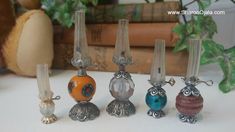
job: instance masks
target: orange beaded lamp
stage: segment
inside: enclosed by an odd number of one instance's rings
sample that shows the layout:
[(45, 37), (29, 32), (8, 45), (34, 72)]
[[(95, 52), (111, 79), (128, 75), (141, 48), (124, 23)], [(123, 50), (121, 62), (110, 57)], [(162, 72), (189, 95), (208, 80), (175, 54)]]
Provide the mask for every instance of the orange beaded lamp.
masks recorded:
[(74, 54), (72, 60), (72, 65), (78, 68), (78, 74), (71, 79), (68, 85), (68, 89), (69, 93), (74, 99), (77, 103), (77, 104), (73, 106), (69, 113), (69, 117), (73, 120), (83, 121), (92, 120), (99, 116), (100, 111), (99, 110), (96, 105), (90, 102), (89, 102), (92, 98), (95, 93), (96, 89), (96, 85), (95, 80), (86, 73), (86, 68), (91, 65), (91, 59), (88, 53), (88, 49), (87, 42), (85, 27), (85, 12), (82, 10), (80, 10), (75, 12), (75, 31), (74, 50)]

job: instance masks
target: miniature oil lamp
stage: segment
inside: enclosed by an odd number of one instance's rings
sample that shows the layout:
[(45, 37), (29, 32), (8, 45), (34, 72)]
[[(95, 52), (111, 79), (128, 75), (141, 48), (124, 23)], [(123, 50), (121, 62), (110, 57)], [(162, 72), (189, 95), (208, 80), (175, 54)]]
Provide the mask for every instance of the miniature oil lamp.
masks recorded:
[(75, 12), (75, 35), (74, 33), (75, 38), (74, 43), (74, 53), (73, 57), (71, 61), (73, 66), (78, 68), (78, 74), (71, 79), (68, 85), (68, 90), (70, 95), (74, 98), (77, 103), (77, 104), (73, 106), (69, 113), (69, 117), (73, 120), (79, 121), (84, 122), (82, 121), (92, 120), (99, 116), (100, 112), (97, 106), (89, 101), (90, 101), (95, 93), (96, 89), (96, 85), (95, 80), (86, 73), (86, 68), (91, 65), (91, 59), (88, 53), (88, 48), (86, 35), (85, 26), (85, 12), (82, 10), (80, 10)]
[(41, 102), (39, 106), (40, 107), (40, 111), (43, 116), (41, 120), (43, 124), (49, 124), (55, 122), (57, 119), (58, 118), (54, 115), (55, 105), (53, 101), (54, 100), (59, 100), (60, 98), (60, 96), (55, 96), (57, 97), (53, 98), (53, 93), (50, 89), (49, 78), (48, 69), (48, 65), (46, 64), (38, 64), (37, 67), (37, 80), (39, 91), (39, 97), (41, 100)]
[(176, 107), (179, 112), (179, 119), (183, 122), (192, 123), (196, 123), (197, 121), (197, 115), (201, 110), (203, 107), (203, 99), (199, 91), (195, 86), (201, 83), (205, 83), (206, 85), (210, 86), (214, 83), (213, 82), (212, 80), (206, 81), (202, 81), (198, 78), (198, 74), (200, 62), (201, 48), (201, 40), (197, 39), (190, 39), (189, 42), (189, 57), (187, 71), (186, 77), (183, 79), (186, 85), (187, 86), (183, 88), (177, 96), (176, 99)]
[(117, 64), (119, 67), (119, 71), (116, 72), (110, 82), (109, 86), (109, 90), (111, 94), (115, 99), (107, 106), (106, 111), (111, 115), (118, 117), (122, 117), (129, 116), (135, 113), (135, 107), (129, 100), (129, 98), (133, 95), (134, 89), (134, 83), (131, 78), (131, 75), (125, 70), (125, 66), (131, 64), (132, 62), (132, 58), (130, 52), (129, 40), (128, 31), (128, 20), (124, 19), (120, 19), (122, 20), (119, 20), (118, 28), (117, 37), (113, 59), (113, 62)]
[(166, 81), (165, 80), (165, 41), (163, 40), (156, 40), (154, 52), (154, 56), (151, 70), (151, 74), (149, 82), (153, 87), (149, 88), (147, 93), (146, 96), (145, 100), (147, 105), (151, 108), (150, 109), (147, 114), (155, 118), (160, 118), (164, 116), (165, 114), (162, 110), (165, 106), (167, 102), (167, 98), (165, 90), (162, 87), (167, 83), (168, 83), (172, 86), (174, 85), (175, 81), (172, 77), (168, 82)]

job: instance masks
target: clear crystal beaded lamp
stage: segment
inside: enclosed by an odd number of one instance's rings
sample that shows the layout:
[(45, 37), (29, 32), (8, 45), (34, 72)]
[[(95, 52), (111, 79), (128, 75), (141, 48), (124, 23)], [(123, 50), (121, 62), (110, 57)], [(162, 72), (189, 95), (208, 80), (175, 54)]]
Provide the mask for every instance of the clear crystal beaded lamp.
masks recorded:
[(49, 124), (55, 122), (57, 119), (58, 118), (54, 115), (55, 105), (53, 101), (53, 100), (57, 100), (60, 99), (60, 96), (55, 96), (57, 97), (53, 98), (53, 93), (50, 88), (49, 80), (48, 65), (46, 64), (38, 64), (37, 67), (37, 82), (39, 90), (39, 97), (41, 100), (41, 102), (39, 106), (40, 107), (40, 111), (43, 116), (41, 120), (43, 124)]
[(69, 113), (69, 116), (72, 120), (79, 121), (83, 122), (84, 121), (92, 120), (99, 116), (100, 112), (97, 106), (89, 101), (91, 100), (95, 93), (96, 89), (96, 85), (95, 80), (86, 73), (86, 68), (91, 65), (91, 59), (88, 52), (88, 48), (85, 28), (85, 14), (84, 10), (80, 10), (75, 12), (75, 27), (74, 38), (75, 36), (74, 43), (74, 53), (73, 57), (71, 61), (73, 66), (78, 68), (78, 74), (71, 79), (68, 85), (68, 89), (69, 93), (74, 99), (77, 103), (77, 104), (72, 107)]
[(150, 108), (149, 112), (148, 110), (148, 115), (153, 117), (155, 118), (159, 118), (164, 116), (165, 114), (162, 110), (165, 106), (167, 102), (167, 98), (165, 90), (161, 87), (163, 86), (167, 83), (168, 83), (172, 86), (174, 85), (175, 81), (172, 77), (168, 82), (166, 81), (165, 80), (165, 41), (163, 40), (156, 40), (154, 52), (153, 62), (152, 63), (150, 80), (149, 81), (152, 86), (148, 91), (145, 98), (146, 103)]
[(176, 107), (179, 112), (179, 119), (183, 122), (192, 123), (196, 123), (197, 119), (197, 115), (201, 110), (203, 107), (203, 99), (199, 91), (195, 86), (201, 83), (205, 83), (206, 85), (210, 86), (213, 84), (212, 80), (207, 81), (203, 81), (198, 78), (198, 73), (200, 64), (201, 46), (201, 40), (199, 39), (190, 39), (189, 42), (189, 57), (187, 71), (186, 78), (185, 76), (184, 81), (186, 85), (187, 86), (183, 88), (177, 96), (176, 99)]
[(129, 116), (133, 114), (135, 114), (135, 107), (129, 100), (129, 99), (133, 94), (135, 85), (131, 78), (131, 75), (125, 70), (125, 66), (131, 64), (132, 62), (132, 58), (130, 52), (129, 40), (128, 31), (128, 20), (124, 19), (120, 19), (119, 22), (118, 26), (117, 37), (113, 59), (113, 62), (119, 66), (119, 71), (115, 73), (113, 78), (111, 80), (109, 86), (109, 90), (111, 94), (115, 99), (107, 106), (106, 111), (111, 115), (118, 117), (122, 117)]

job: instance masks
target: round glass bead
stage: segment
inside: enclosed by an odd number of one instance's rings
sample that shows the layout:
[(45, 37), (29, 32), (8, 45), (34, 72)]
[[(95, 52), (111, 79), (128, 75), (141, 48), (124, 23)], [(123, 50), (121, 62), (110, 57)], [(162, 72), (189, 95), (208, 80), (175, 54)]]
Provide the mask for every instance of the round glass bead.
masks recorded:
[(127, 100), (133, 95), (134, 89), (134, 84), (132, 80), (128, 78), (122, 78), (124, 77), (119, 78), (115, 78), (115, 76), (111, 81), (109, 87), (111, 95), (115, 98), (121, 100)]
[(167, 98), (165, 94), (163, 95), (155, 94), (157, 95), (151, 95), (151, 94), (149, 91), (146, 96), (146, 100), (145, 100), (147, 105), (153, 110), (157, 111), (162, 109), (166, 104), (167, 100)]
[(95, 80), (91, 77), (87, 75), (85, 76), (74, 76), (70, 81), (68, 85), (68, 89), (69, 93), (75, 100), (79, 102), (82, 101), (88, 101), (92, 99), (92, 98), (95, 93), (96, 89), (96, 85)]

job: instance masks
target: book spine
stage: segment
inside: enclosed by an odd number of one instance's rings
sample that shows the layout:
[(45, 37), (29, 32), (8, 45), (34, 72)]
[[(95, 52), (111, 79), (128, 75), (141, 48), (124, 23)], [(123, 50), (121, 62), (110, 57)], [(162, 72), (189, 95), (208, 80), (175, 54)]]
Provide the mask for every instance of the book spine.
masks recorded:
[(8, 35), (15, 24), (14, 8), (13, 10), (11, 1), (7, 0), (1, 0), (0, 3), (0, 13), (1, 11), (0, 20), (0, 26), (1, 24), (0, 29), (0, 69), (5, 67), (5, 64), (4, 59), (2, 53), (2, 48)]
[(170, 15), (169, 16), (168, 11), (178, 11), (180, 10), (180, 6), (179, 2), (175, 1), (170, 1), (172, 2), (161, 2), (145, 4), (126, 4), (100, 5), (95, 7), (89, 8), (88, 9), (86, 15), (86, 22), (89, 23), (114, 23), (118, 22), (119, 19), (129, 19), (130, 22), (136, 23), (141, 22), (141, 23), (146, 22), (178, 22), (179, 20), (177, 15)]
[[(142, 24), (132, 23), (130, 24), (129, 25), (129, 36), (130, 46), (141, 47), (153, 47), (156, 39), (164, 39), (166, 42), (166, 47), (174, 47), (174, 45), (178, 39), (178, 37), (175, 33), (171, 32), (177, 23), (146, 23)], [(87, 34), (87, 40), (89, 45), (100, 46), (114, 46), (116, 40), (117, 24), (87, 24), (86, 32)], [(60, 26), (54, 26), (54, 42), (56, 43), (73, 44), (74, 38), (74, 28), (67, 29)]]
[[(117, 71), (117, 66), (112, 62), (112, 58), (114, 50), (114, 47), (91, 46), (89, 46), (89, 47), (89, 52), (91, 56), (93, 63), (95, 66), (87, 68), (89, 69), (87, 70), (104, 71), (108, 71), (112, 72)], [(145, 74), (150, 72), (150, 69), (153, 57), (153, 48), (132, 48), (131, 51), (133, 58), (133, 64), (128, 66), (127, 69), (129, 72), (136, 73), (141, 73), (141, 74), (145, 73)], [(187, 63), (187, 59), (188, 57), (187, 52), (174, 53), (172, 52), (172, 48), (167, 48), (166, 51), (166, 74), (169, 75), (184, 75), (186, 72)], [(53, 68), (60, 69), (75, 69), (71, 64), (71, 59), (73, 55), (73, 45), (61, 44), (55, 44), (54, 49), (55, 47), (55, 55), (53, 64)]]

